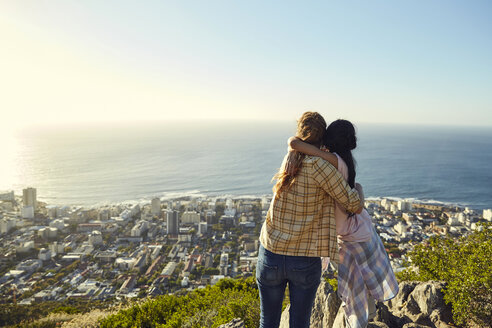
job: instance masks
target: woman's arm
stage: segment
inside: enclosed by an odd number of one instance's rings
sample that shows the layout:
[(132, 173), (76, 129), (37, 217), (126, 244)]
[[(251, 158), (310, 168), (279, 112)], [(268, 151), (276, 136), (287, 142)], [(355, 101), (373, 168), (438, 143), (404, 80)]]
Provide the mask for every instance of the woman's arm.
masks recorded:
[(289, 148), (308, 155), (315, 156), (322, 158), (327, 161), (331, 164), (338, 169), (338, 158), (333, 154), (322, 150), (313, 145), (304, 142), (296, 137), (290, 137), (288, 141)]
[(355, 213), (360, 214), (364, 208), (365, 198), (362, 187), (359, 183), (355, 183), (355, 188), (359, 194), (359, 195), (361, 206)]

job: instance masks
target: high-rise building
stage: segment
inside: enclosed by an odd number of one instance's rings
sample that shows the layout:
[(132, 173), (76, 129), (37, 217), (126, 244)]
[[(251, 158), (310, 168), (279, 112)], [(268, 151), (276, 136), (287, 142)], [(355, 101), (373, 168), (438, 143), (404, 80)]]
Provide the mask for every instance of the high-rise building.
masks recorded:
[(167, 230), (167, 234), (170, 235), (178, 235), (179, 233), (179, 212), (175, 210), (168, 210), (166, 212)]
[(229, 254), (227, 253), (222, 253), (220, 257), (220, 263), (219, 268), (221, 276), (222, 275), (227, 276), (228, 272), (228, 266)]
[(151, 202), (151, 213), (154, 215), (160, 215), (161, 211), (161, 202), (160, 198), (153, 198)]
[(207, 222), (200, 222), (198, 228), (198, 233), (201, 235), (205, 235), (203, 234), (207, 233), (207, 230), (208, 226)]
[(28, 187), (30, 188), (23, 189), (23, 206), (25, 207), (32, 206), (35, 212), (37, 208), (36, 191), (36, 189), (34, 188)]

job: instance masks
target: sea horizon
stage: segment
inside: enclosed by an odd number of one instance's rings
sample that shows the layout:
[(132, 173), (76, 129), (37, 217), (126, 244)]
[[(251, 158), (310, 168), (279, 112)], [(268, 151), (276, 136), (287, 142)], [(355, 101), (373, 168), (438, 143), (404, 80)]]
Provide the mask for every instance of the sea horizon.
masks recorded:
[[(7, 157), (7, 165), (14, 174), (5, 174), (0, 184), (0, 190), (14, 190), (17, 196), (26, 187), (38, 188), (38, 199), (51, 205), (96, 206), (100, 204), (125, 203), (147, 201), (154, 197), (173, 198), (200, 195), (209, 197), (242, 196), (260, 197), (271, 194), (271, 180), (287, 150), (286, 139), (295, 133), (295, 121), (246, 121), (230, 120), (201, 122), (175, 120), (166, 122), (106, 122), (57, 125), (39, 125), (19, 130), (9, 141), (15, 143)], [(358, 132), (359, 146), (353, 153), (357, 161), (357, 177), (364, 187), (367, 197), (387, 197), (437, 202), (481, 209), (492, 207), (492, 192), (488, 186), (492, 185), (492, 175), (487, 168), (492, 158), (492, 130), (485, 126), (465, 126), (370, 123), (355, 123)], [(456, 178), (460, 183), (451, 183)]]

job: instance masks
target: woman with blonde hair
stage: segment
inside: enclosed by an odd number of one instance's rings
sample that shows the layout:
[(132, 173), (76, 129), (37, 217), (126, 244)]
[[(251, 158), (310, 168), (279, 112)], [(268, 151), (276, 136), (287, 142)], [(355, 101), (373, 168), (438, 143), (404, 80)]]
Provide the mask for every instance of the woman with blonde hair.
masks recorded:
[[(288, 284), (290, 300), (290, 327), (300, 328), (309, 327), (311, 310), (321, 275), (321, 256), (338, 258), (335, 224), (335, 204), (338, 203), (350, 212), (361, 212), (363, 203), (362, 187), (351, 188), (333, 165), (321, 158), (301, 155), (292, 163), (287, 155), (280, 170), (274, 177), (277, 181), (273, 189), (274, 195), (260, 234), (260, 245), (256, 275), (260, 294), (261, 310), (260, 328), (279, 327), (285, 289)], [(320, 114), (315, 112), (305, 112), (298, 121), (296, 135), (300, 140), (319, 148), (323, 142), (326, 126), (326, 122)], [(287, 163), (294, 165), (295, 174), (287, 174)]]
[[(335, 210), (336, 229), (338, 237), (339, 253), (338, 278), (338, 293), (341, 298), (348, 328), (364, 328), (376, 311), (374, 301), (386, 301), (396, 296), (398, 292), (398, 284), (382, 242), (373, 225), (371, 217), (365, 209), (358, 214), (348, 212), (337, 203)], [(350, 186), (355, 186), (355, 161), (352, 155), (352, 150), (356, 148), (357, 144), (355, 129), (352, 123), (346, 120), (339, 119), (331, 123), (327, 129), (324, 144), (329, 152), (322, 150), (318, 147), (302, 141), (301, 138), (295, 137), (289, 139), (289, 146), (300, 152), (323, 158), (334, 165), (342, 174)], [(304, 156), (294, 154), (290, 156)], [(290, 174), (295, 174), (293, 169)]]

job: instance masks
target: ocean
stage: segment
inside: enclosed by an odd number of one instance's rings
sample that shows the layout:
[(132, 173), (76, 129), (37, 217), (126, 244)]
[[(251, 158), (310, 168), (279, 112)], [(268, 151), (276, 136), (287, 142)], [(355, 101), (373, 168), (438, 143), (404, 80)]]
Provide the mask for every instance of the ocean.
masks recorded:
[[(76, 125), (72, 126), (40, 126), (25, 128), (8, 137), (2, 138), (2, 158), (0, 180), (0, 190), (14, 190), (18, 196), (24, 188), (31, 186), (37, 188), (38, 199), (53, 205), (79, 205), (88, 206), (120, 202), (150, 201), (152, 197), (170, 198), (184, 196), (259, 196), (271, 193), (271, 178), (279, 167), (287, 149), (286, 139), (295, 133), (295, 122), (181, 122), (160, 123)], [(395, 197), (456, 204), (477, 209), (492, 208), (492, 128), (385, 125), (359, 124), (357, 128), (358, 146), (354, 153), (357, 163), (357, 181), (363, 185), (366, 197)]]

